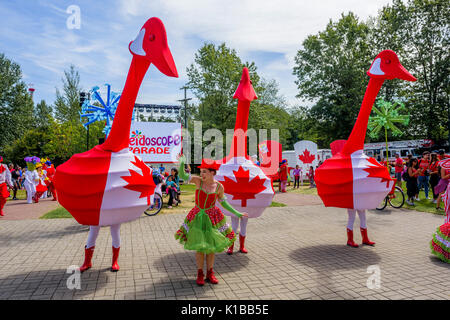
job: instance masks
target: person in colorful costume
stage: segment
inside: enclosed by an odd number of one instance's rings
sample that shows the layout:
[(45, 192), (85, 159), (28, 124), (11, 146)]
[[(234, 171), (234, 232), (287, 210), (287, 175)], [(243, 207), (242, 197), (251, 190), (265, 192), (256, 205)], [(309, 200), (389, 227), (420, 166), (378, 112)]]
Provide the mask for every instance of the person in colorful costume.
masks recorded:
[(37, 163), (36, 166), (36, 171), (38, 175), (39, 178), (35, 188), (35, 193), (33, 197), (33, 202), (38, 203), (40, 198), (47, 193), (47, 189), (45, 181), (47, 179), (45, 170), (43, 170), (42, 165), (41, 163)]
[(46, 184), (53, 197), (52, 201), (57, 201), (57, 196), (55, 187), (53, 181), (55, 170), (54, 166), (50, 160), (48, 160), (45, 162), (47, 174)]
[(28, 157), (24, 158), (27, 164), (27, 170), (24, 175), (25, 177), (24, 187), (25, 187), (27, 194), (27, 203), (29, 204), (33, 203), (33, 199), (35, 195), (36, 191), (36, 186), (39, 182), (39, 176), (36, 170), (36, 164), (40, 162), (40, 158), (34, 156), (32, 157)]
[(8, 185), (12, 188), (13, 188), (13, 184), (11, 178), (11, 173), (7, 166), (1, 162), (3, 162), (3, 158), (4, 157), (0, 156), (0, 216), (4, 216), (4, 214), (3, 209), (10, 194), (8, 191), (7, 185)]
[(401, 64), (395, 52), (391, 50), (383, 50), (375, 58), (367, 74), (370, 78), (355, 124), (347, 141), (333, 148), (336, 153), (322, 164), (316, 171), (314, 179), (319, 195), (325, 206), (330, 207), (346, 208), (348, 213), (347, 234), (347, 245), (354, 248), (358, 247), (353, 238), (353, 226), (357, 213), (360, 221), (360, 230), (363, 244), (372, 246), (376, 243), (369, 240), (366, 221), (366, 210), (375, 208), (384, 199), (394, 186), (394, 182), (385, 166), (364, 154), (364, 145), (370, 113), (377, 96), (385, 80), (400, 79), (408, 81), (417, 81)]
[(213, 178), (219, 166), (211, 161), (202, 160), (200, 176), (191, 176), (185, 173), (184, 168), (185, 158), (181, 156), (180, 163), (179, 176), (186, 182), (193, 182), (197, 188), (195, 195), (195, 206), (188, 214), (181, 226), (175, 234), (175, 238), (188, 250), (195, 250), (197, 266), (198, 270), (196, 283), (201, 286), (205, 283), (203, 270), (205, 255), (207, 268), (206, 281), (216, 285), (218, 281), (213, 272), (214, 258), (215, 253), (222, 252), (235, 242), (236, 236), (234, 232), (227, 222), (225, 217), (220, 209), (215, 205), (218, 200), (222, 206), (240, 218), (242, 216), (247, 217), (248, 213), (241, 213), (234, 209), (226, 200), (222, 184)]
[[(431, 252), (444, 262), (450, 263), (450, 184), (448, 184), (445, 192), (443, 193), (442, 197), (446, 214), (444, 224), (438, 227), (430, 243)], [(445, 169), (450, 169), (450, 159), (447, 159), (440, 162), (439, 163), (440, 166)]]

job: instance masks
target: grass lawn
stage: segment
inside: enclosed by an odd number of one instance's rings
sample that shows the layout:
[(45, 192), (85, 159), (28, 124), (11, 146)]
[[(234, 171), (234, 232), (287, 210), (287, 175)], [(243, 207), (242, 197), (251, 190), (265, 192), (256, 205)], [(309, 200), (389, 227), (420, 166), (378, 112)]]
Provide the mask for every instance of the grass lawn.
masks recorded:
[[(404, 187), (405, 195), (405, 204), (404, 204), (403, 208), (413, 210), (432, 213), (435, 214), (445, 215), (444, 210), (437, 211), (436, 208), (436, 204), (431, 203), (434, 200), (429, 200), (425, 198), (424, 190), (419, 192), (419, 197), (420, 201), (414, 201), (415, 206), (411, 206), (407, 204), (406, 205), (406, 201), (407, 197), (405, 188)], [(443, 202), (441, 201), (440, 207), (443, 208), (444, 206)], [(432, 197), (431, 190), (428, 196)]]
[[(26, 190), (24, 189), (17, 191), (17, 195), (16, 195), (19, 200), (26, 200)], [(12, 190), (8, 191), (10, 192), (11, 197), (6, 200), (8, 201), (14, 201), (12, 200), (13, 192)]]
[[(415, 211), (425, 212), (442, 215), (446, 215), (443, 210), (439, 211), (436, 210), (436, 204), (431, 203), (434, 200), (429, 200), (425, 199), (424, 191), (420, 191), (419, 196), (420, 201), (415, 201), (415, 206), (410, 206), (406, 204), (407, 195), (406, 194), (406, 187), (407, 186), (403, 185), (405, 196), (405, 202), (403, 208), (411, 210), (417, 210)], [(287, 192), (293, 193), (306, 194), (317, 194), (317, 188), (309, 188), (309, 181), (308, 183), (304, 183), (304, 185), (297, 189), (293, 189), (293, 184), (287, 187)], [(273, 189), (277, 190), (278, 186), (276, 183)], [(431, 189), (428, 196), (432, 197)], [(443, 208), (443, 202), (441, 202), (440, 207)], [(388, 206), (389, 208), (389, 203)]]

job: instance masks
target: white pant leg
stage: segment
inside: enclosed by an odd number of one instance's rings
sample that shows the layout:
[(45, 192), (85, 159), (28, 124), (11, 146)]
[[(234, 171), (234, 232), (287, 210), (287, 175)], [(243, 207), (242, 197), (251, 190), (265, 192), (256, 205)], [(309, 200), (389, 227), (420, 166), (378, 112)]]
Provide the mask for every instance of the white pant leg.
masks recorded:
[(352, 209), (347, 209), (348, 215), (348, 222), (347, 227), (349, 230), (353, 230), (353, 227), (356, 215), (356, 210)]
[(364, 229), (367, 229), (366, 218), (366, 211), (364, 210), (357, 210), (358, 215), (360, 220), (360, 227)]
[(118, 224), (114, 225), (111, 225), (110, 227), (110, 231), (112, 239), (112, 246), (115, 248), (119, 248), (121, 244), (120, 235), (120, 225), (122, 224)]
[(27, 194), (27, 201), (28, 203), (32, 203), (32, 198), (34, 195), (36, 191), (34, 186), (27, 183), (24, 184)]
[(101, 227), (99, 226), (90, 226), (86, 247), (88, 249), (95, 246), (98, 235)]
[(240, 229), (239, 234), (242, 236), (246, 236), (246, 232), (248, 220), (248, 217), (243, 217), (241, 218), (240, 219)]
[(232, 229), (236, 235), (238, 233), (239, 223), (239, 218), (234, 215), (231, 216), (232, 225)]
[(49, 191), (45, 191), (41, 197), (39, 198), (43, 199), (46, 199), (47, 197), (47, 192)]

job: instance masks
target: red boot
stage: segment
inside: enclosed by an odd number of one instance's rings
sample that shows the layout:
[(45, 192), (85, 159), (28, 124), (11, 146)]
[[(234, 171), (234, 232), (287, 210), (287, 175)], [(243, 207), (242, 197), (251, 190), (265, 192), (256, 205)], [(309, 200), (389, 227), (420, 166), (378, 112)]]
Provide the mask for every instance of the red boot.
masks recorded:
[(348, 239), (347, 244), (348, 246), (355, 247), (355, 248), (358, 247), (358, 243), (357, 245), (353, 240), (353, 231), (347, 228), (347, 235)]
[(213, 269), (212, 268), (208, 270), (207, 273), (206, 277), (206, 281), (208, 281), (212, 284), (217, 284), (220, 282), (217, 279), (214, 275)]
[(239, 234), (240, 251), (240, 252), (244, 253), (248, 253), (248, 252), (244, 246), (245, 242), (245, 236), (243, 236)]
[(91, 262), (95, 247), (94, 245), (93, 247), (92, 247), (88, 249), (85, 246), (85, 259), (83, 264), (80, 268), (80, 271), (81, 273), (91, 268), (92, 266), (92, 262)]
[(6, 203), (6, 199), (4, 198), (0, 198), (0, 216), (4, 216), (4, 214), (3, 210), (4, 206)]
[(360, 228), (361, 233), (362, 237), (362, 242), (363, 244), (372, 246), (375, 245), (375, 242), (370, 241), (367, 234), (367, 227), (366, 229), (362, 228)]
[(203, 286), (205, 284), (203, 271), (202, 269), (198, 269), (198, 273), (196, 282), (199, 286)]
[(228, 248), (227, 253), (228, 254), (230, 255), (233, 254), (234, 244), (234, 243)]
[(112, 265), (111, 270), (112, 272), (116, 272), (119, 271), (120, 268), (118, 264), (118, 260), (120, 248), (119, 246), (118, 248), (112, 247), (113, 254), (112, 261)]

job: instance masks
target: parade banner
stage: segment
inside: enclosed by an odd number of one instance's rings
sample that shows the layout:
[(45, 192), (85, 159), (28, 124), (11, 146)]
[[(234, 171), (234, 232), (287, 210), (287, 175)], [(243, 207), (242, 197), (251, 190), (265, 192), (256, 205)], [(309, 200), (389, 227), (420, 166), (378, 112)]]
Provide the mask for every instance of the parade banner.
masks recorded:
[(181, 123), (161, 122), (132, 122), (131, 126), (129, 144), (129, 151), (140, 157), (144, 162), (159, 163), (176, 162), (176, 156), (181, 152), (182, 144)]

